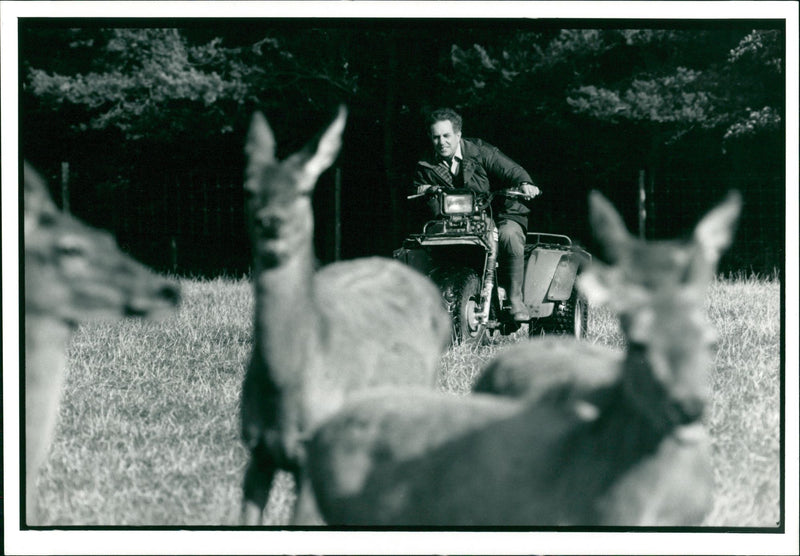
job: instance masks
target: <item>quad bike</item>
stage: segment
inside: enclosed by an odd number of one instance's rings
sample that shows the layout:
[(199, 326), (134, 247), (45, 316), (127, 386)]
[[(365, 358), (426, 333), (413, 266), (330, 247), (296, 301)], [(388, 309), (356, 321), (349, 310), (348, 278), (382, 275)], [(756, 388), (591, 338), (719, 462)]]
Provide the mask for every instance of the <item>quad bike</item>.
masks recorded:
[[(426, 196), (437, 217), (425, 224), (421, 234), (412, 234), (404, 240), (402, 248), (394, 250), (394, 257), (428, 275), (441, 290), (444, 303), (452, 318), (452, 344), (481, 342), (497, 334), (508, 335), (520, 329), (521, 323), (513, 319), (507, 292), (497, 285), (498, 232), (491, 214), (492, 200), (498, 196), (513, 197), (526, 201), (531, 199), (519, 191), (509, 189), (486, 193), (477, 193), (467, 189), (450, 189), (431, 187), (424, 193), (408, 196), (409, 200)], [(523, 298), (532, 318), (528, 323), (530, 335), (551, 334), (568, 334), (582, 339), (587, 329), (588, 309), (586, 301), (575, 288), (577, 275), (592, 257), (564, 235), (535, 232), (527, 234), (523, 291)]]

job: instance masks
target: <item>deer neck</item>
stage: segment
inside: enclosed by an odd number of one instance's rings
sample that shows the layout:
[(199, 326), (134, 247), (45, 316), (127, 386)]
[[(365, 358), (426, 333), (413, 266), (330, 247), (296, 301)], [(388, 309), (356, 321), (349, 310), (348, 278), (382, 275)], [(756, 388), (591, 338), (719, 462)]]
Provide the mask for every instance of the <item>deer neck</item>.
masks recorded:
[(277, 266), (265, 267), (257, 266), (254, 277), (255, 316), (254, 331), (256, 363), (263, 365), (271, 380), (280, 385), (301, 380), (311, 349), (316, 338), (319, 324), (318, 312), (314, 304), (313, 279), (316, 263), (310, 240)]
[(74, 326), (57, 317), (26, 314), (25, 319), (25, 352), (26, 382), (30, 383), (31, 380), (42, 380), (46, 382), (50, 377), (62, 374), (66, 364), (67, 358), (66, 354), (68, 343), (74, 329)]
[(26, 424), (26, 465), (32, 476), (41, 461), (43, 454), (41, 446), (47, 443), (37, 436), (50, 435), (55, 422), (63, 378), (67, 364), (67, 353), (68, 343), (75, 327), (56, 317), (26, 314), (25, 321), (25, 402)]
[(651, 429), (654, 436), (665, 436), (671, 434), (677, 428), (699, 422), (705, 405), (700, 396), (690, 396), (685, 393), (693, 391), (693, 385), (684, 387), (685, 392), (679, 398), (671, 393), (680, 391), (675, 384), (667, 387), (657, 379), (659, 375), (648, 358), (641, 355), (629, 353), (625, 361), (622, 382), (620, 386), (623, 405), (644, 425)]
[[(553, 466), (559, 473), (551, 478), (564, 493), (581, 492), (585, 499), (599, 498), (622, 476), (635, 466), (655, 453), (665, 436), (665, 431), (655, 429), (650, 421), (642, 418), (641, 412), (628, 401), (622, 383), (616, 383), (603, 393), (603, 406), (596, 419), (577, 424), (568, 435), (561, 451), (558, 465)], [(563, 510), (568, 514), (575, 510), (572, 503)], [(588, 468), (594, 469), (592, 473), (585, 473)], [(565, 494), (565, 499), (572, 500), (569, 494)], [(592, 511), (590, 506), (586, 511)]]

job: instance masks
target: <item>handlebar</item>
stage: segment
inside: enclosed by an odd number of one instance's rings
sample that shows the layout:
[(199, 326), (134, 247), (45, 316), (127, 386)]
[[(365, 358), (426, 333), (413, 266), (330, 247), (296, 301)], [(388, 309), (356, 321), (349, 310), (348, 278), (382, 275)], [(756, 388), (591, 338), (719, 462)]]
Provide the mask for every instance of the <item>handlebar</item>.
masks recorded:
[[(507, 197), (518, 197), (525, 201), (529, 201), (536, 197), (527, 195), (519, 191), (511, 189), (503, 190), (499, 192)], [(542, 192), (540, 188), (540, 193), (536, 196), (541, 196)]]
[[(516, 189), (506, 189), (489, 192), (488, 194), (489, 200), (493, 199), (496, 196), (517, 197), (525, 201), (529, 201), (533, 199), (533, 196), (527, 195)], [(439, 186), (431, 186), (423, 192), (407, 196), (407, 200), (438, 194), (443, 188)], [(543, 192), (540, 188), (540, 192), (538, 196), (542, 196)], [(473, 192), (477, 195), (479, 192)]]

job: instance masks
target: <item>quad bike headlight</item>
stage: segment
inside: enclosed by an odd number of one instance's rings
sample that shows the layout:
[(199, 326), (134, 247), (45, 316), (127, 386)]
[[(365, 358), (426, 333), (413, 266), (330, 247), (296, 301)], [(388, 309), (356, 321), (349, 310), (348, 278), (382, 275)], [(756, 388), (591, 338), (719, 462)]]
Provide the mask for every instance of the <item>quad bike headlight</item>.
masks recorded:
[(470, 194), (453, 194), (451, 195), (445, 195), (443, 201), (443, 214), (472, 214), (474, 210), (474, 197)]

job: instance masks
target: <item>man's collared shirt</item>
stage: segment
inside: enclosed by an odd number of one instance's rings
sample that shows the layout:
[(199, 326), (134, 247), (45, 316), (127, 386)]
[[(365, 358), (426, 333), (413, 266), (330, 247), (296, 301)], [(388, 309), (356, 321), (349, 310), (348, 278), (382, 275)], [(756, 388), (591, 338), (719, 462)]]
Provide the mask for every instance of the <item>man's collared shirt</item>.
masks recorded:
[(453, 156), (449, 161), (449, 169), (452, 175), (456, 176), (458, 173), (462, 159), (463, 159), (461, 145), (461, 141), (459, 141), (455, 152)]

